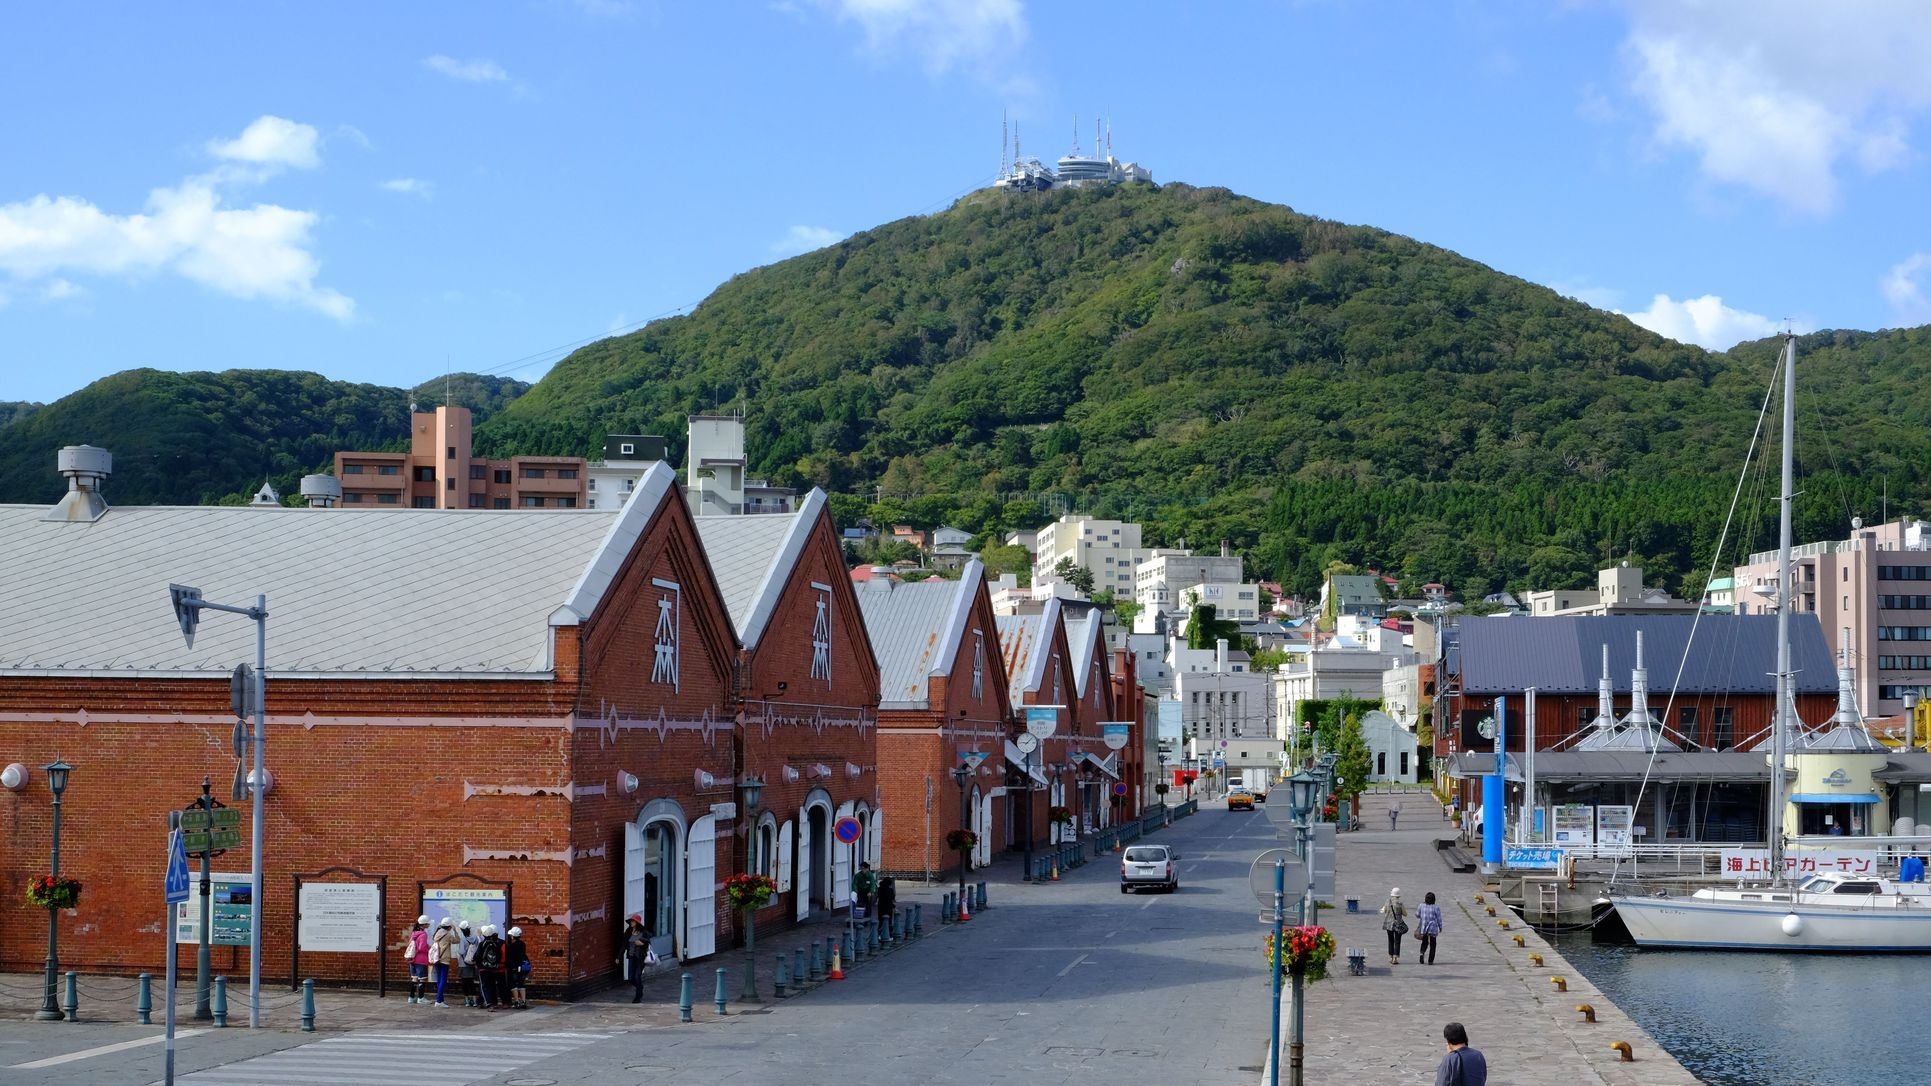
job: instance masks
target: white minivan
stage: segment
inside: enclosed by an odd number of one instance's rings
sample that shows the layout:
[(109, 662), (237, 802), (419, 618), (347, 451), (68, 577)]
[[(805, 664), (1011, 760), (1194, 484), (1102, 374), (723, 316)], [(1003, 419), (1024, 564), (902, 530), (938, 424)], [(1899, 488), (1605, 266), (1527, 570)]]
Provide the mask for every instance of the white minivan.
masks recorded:
[(1162, 888), (1169, 892), (1177, 891), (1178, 883), (1176, 863), (1181, 856), (1166, 845), (1133, 845), (1123, 851), (1121, 865), (1121, 890), (1123, 894), (1138, 886), (1150, 886)]

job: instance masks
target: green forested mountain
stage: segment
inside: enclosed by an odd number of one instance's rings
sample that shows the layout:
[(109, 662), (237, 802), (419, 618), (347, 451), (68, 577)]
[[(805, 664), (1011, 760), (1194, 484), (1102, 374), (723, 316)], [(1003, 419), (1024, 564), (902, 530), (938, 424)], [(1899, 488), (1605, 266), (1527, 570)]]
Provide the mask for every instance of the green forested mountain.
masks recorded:
[[(408, 447), (410, 394), (404, 390), (332, 381), (312, 373), (252, 370), (182, 373), (137, 369), (110, 376), (0, 428), (0, 501), (15, 503), (53, 502), (66, 487), (55, 469), (55, 452), (62, 446), (86, 443), (106, 448), (114, 455), (114, 473), (104, 490), (111, 504), (199, 504), (235, 500), (256, 490), (266, 478), (285, 495), (294, 495), (301, 474), (331, 469), (333, 454), (340, 449), (398, 449)], [(527, 388), (526, 383), (463, 374), (449, 380), (451, 394), (483, 418)], [(417, 402), (427, 405), (440, 398), (418, 395)]]
[[(580, 349), (478, 434), (500, 450), (579, 451), (610, 429), (681, 435), (684, 413), (743, 405), (754, 468), (776, 479), (842, 492), (847, 517), (879, 499), (878, 515), (979, 529), (1028, 527), (1063, 509), (1144, 520), (1161, 543), (1233, 541), (1267, 575), (1310, 590), (1329, 561), (1364, 563), (1473, 594), (1494, 588), (1586, 584), (1600, 563), (1632, 556), (1672, 585), (1709, 561), (1777, 347), (1768, 340), (1714, 356), (1429, 245), (1371, 228), (1342, 226), (1216, 190), (1169, 184), (1021, 194), (983, 191), (943, 214), (897, 222), (725, 283), (694, 313)], [(1894, 513), (1923, 493), (1931, 440), (1911, 423), (1931, 410), (1919, 376), (1931, 361), (1931, 341), (1916, 331), (1806, 336), (1803, 373), (1818, 444), (1806, 447), (1805, 531), (1836, 535), (1852, 510), (1874, 518), (1887, 480)], [(1762, 547), (1762, 500), (1745, 512)]]
[[(1169, 183), (1037, 193), (978, 192), (941, 214), (891, 223), (828, 248), (733, 277), (692, 313), (582, 348), (476, 428), (479, 453), (593, 454), (607, 432), (661, 433), (681, 447), (686, 413), (743, 408), (753, 470), (778, 482), (827, 487), (842, 520), (863, 514), (984, 531), (1031, 527), (1064, 510), (1143, 520), (1152, 543), (1215, 546), (1223, 537), (1252, 559), (1255, 573), (1310, 592), (1329, 562), (1343, 561), (1446, 584), (1458, 594), (1587, 583), (1600, 564), (1631, 557), (1669, 586), (1695, 592), (1713, 552), (1773, 368), (1773, 340), (1712, 355), (1411, 238), (1316, 219), (1218, 190)], [(266, 472), (282, 485), (342, 447), (400, 447), (405, 394), (290, 374), (171, 375), (137, 371), (100, 383), (0, 430), (0, 497), (39, 501), (58, 491), (51, 450), (79, 439), (109, 446), (119, 462), (110, 500), (207, 501), (252, 490)], [(1849, 517), (1921, 512), (1931, 468), (1930, 330), (1809, 334), (1802, 341), (1800, 537), (1841, 537)], [(1723, 560), (1769, 545), (1775, 485), (1754, 477), (1740, 512), (1746, 541)], [(166, 461), (223, 434), (228, 442), (178, 479)]]

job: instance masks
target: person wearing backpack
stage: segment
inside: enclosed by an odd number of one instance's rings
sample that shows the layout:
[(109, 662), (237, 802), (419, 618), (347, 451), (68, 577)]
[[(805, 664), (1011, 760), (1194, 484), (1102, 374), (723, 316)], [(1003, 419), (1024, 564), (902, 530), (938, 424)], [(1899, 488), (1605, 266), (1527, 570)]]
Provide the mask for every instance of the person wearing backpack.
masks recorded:
[(481, 1006), (487, 1010), (497, 1010), (502, 1008), (506, 1002), (505, 967), (504, 945), (494, 924), (487, 924), (482, 927), (482, 939), (476, 951), (474, 963), (479, 980), (481, 995)]
[(507, 981), (510, 989), (510, 1007), (527, 1010), (527, 978), (531, 969), (531, 962), (521, 927), (513, 926), (508, 929), (508, 938), (503, 949)]
[(474, 961), (475, 953), (481, 942), (481, 938), (473, 932), (470, 921), (462, 919), (459, 923), (460, 934), (456, 946), (458, 971), (465, 995), (465, 1007), (477, 1007), (481, 1005), (477, 974)]
[(425, 915), (420, 915), (406, 937), (405, 956), (410, 975), (410, 990), (407, 1002), (412, 1005), (428, 1003), (426, 992), (429, 969), (429, 955), (430, 939), (427, 929), (429, 918)]
[(436, 993), (434, 1006), (447, 1007), (445, 996), (451, 966), (458, 963), (459, 938), (455, 932), (454, 921), (448, 917), (444, 917), (439, 922), (430, 945), (430, 959), (435, 973)]

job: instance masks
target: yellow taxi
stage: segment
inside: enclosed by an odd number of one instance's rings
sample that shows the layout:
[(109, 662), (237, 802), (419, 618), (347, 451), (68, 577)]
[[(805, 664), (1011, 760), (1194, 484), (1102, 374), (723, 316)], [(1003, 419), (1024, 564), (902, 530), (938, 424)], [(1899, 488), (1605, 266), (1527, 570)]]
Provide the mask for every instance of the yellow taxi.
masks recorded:
[(1227, 810), (1255, 810), (1255, 799), (1252, 793), (1244, 787), (1231, 787), (1227, 795)]

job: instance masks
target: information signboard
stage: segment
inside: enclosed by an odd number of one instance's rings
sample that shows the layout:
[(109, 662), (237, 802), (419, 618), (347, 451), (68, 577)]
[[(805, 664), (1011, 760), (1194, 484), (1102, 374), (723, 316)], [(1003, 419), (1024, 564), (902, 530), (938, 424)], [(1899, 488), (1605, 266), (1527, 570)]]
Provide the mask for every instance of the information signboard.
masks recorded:
[(1130, 723), (1110, 723), (1105, 722), (1101, 723), (1102, 740), (1107, 749), (1118, 750), (1124, 748), (1130, 740)]
[(508, 890), (503, 888), (451, 887), (425, 887), (423, 893), (420, 914), (431, 916), (433, 925), (445, 916), (459, 922), (469, 920), (473, 930), (479, 930), (483, 924), (495, 924), (500, 930), (508, 925)]
[(1045, 706), (1035, 705), (1026, 707), (1026, 727), (1028, 732), (1042, 740), (1053, 735), (1057, 727), (1058, 713), (1062, 706)]
[(1557, 870), (1561, 867), (1563, 850), (1558, 848), (1517, 846), (1504, 846), (1504, 862), (1507, 867), (1513, 869), (1542, 870)]
[[(253, 910), (251, 876), (246, 873), (211, 873), (210, 878), (211, 945), (249, 946)], [(177, 940), (182, 943), (200, 943), (200, 914), (199, 881), (197, 876), (190, 898), (174, 907)]]
[(379, 885), (374, 883), (328, 882), (304, 882), (300, 888), (297, 929), (298, 947), (302, 952), (376, 952), (381, 947)]

